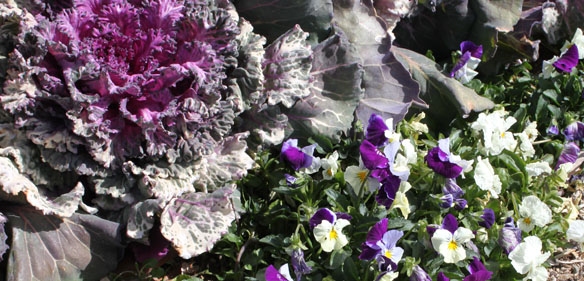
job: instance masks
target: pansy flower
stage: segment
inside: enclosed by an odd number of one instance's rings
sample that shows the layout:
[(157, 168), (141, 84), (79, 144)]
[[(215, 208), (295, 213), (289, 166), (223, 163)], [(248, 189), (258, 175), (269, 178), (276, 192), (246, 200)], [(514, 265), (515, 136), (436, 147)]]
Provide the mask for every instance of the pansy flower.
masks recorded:
[(578, 59), (584, 59), (584, 36), (583, 31), (579, 28), (577, 28), (571, 41), (566, 41), (565, 43), (560, 50), (562, 53), (566, 52), (569, 48), (573, 46), (577, 46), (578, 50)]
[(508, 217), (505, 222), (504, 226), (499, 232), (498, 244), (502, 247), (505, 253), (509, 254), (521, 241), (522, 237), (521, 230), (515, 226), (514, 221), (512, 217)]
[(371, 143), (376, 146), (382, 146), (389, 142), (390, 143), (399, 143), (400, 137), (399, 133), (393, 132), (393, 120), (394, 119), (390, 118), (385, 121), (379, 116), (373, 113), (369, 119), (369, 123), (366, 130), (365, 135), (365, 139)]
[(391, 144), (387, 145), (384, 149), (384, 154), (389, 162), (389, 168), (392, 174), (399, 177), (403, 181), (407, 181), (410, 175), (410, 171), (408, 165), (408, 161), (406, 157), (397, 153), (400, 147), (400, 143)]
[(403, 232), (396, 230), (387, 230), (388, 224), (388, 219), (384, 218), (373, 226), (367, 235), (366, 241), (361, 246), (362, 252), (359, 258), (363, 260), (369, 260), (376, 259), (379, 263), (382, 271), (395, 270), (399, 261), (401, 260), (404, 250), (400, 247), (396, 246), (397, 241), (403, 236)]
[(493, 225), (495, 220), (495, 215), (493, 210), (489, 208), (485, 208), (483, 211), (483, 215), (480, 216), (481, 220), (481, 221), (478, 222), (479, 225), (486, 228), (486, 229), (490, 229)]
[(271, 265), (266, 269), (265, 276), (266, 281), (293, 281), (289, 271), (289, 267), (288, 264), (285, 264), (281, 266), (279, 270), (278, 270), (272, 265)]
[(317, 164), (313, 155), (316, 144), (311, 145), (301, 148), (303, 149), (298, 148), (298, 139), (289, 139), (283, 143), (281, 150), (281, 160), (287, 162), (294, 170), (298, 170), (302, 168), (312, 168), (313, 164)]
[(455, 178), (459, 176), (463, 171), (466, 168), (470, 165), (470, 161), (462, 160), (458, 155), (450, 154), (449, 142), (449, 138), (438, 140), (438, 147), (432, 148), (424, 158), (429, 167), (437, 173), (447, 178)]
[(339, 156), (337, 151), (334, 151), (330, 156), (326, 158), (321, 160), (321, 166), (323, 169), (323, 178), (326, 180), (332, 179), (333, 177), (336, 173), (338, 169), (338, 163), (337, 163)]
[(558, 170), (561, 165), (568, 163), (574, 163), (577, 159), (580, 152), (580, 149), (577, 144), (576, 144), (572, 142), (565, 144), (563, 149), (557, 162), (554, 170)]
[(566, 233), (567, 240), (570, 240), (579, 243), (584, 243), (584, 221), (582, 220), (574, 220), (569, 222), (569, 227)]
[(543, 227), (551, 222), (552, 218), (552, 213), (550, 208), (536, 196), (531, 195), (523, 198), (522, 202), (519, 206), (519, 211), (521, 219), (518, 222), (518, 226), (522, 231), (527, 232), (531, 231), (535, 226)]
[(474, 235), (471, 230), (463, 227), (459, 227), (456, 218), (449, 213), (444, 220), (443, 227), (445, 228), (437, 229), (433, 234), (431, 240), (434, 249), (442, 255), (446, 263), (456, 263), (466, 258), (466, 251), (463, 245), (466, 243), (470, 242)]
[(309, 222), (311, 228), (313, 228), (314, 237), (321, 245), (324, 252), (329, 252), (340, 249), (348, 243), (348, 239), (342, 231), (344, 227), (350, 225), (351, 216), (343, 213), (335, 213), (326, 208), (322, 208), (315, 213), (311, 218)]
[(462, 196), (464, 192), (457, 184), (455, 179), (448, 179), (447, 177), (445, 184), (442, 189), (444, 195), (441, 197), (442, 203), (440, 203), (440, 207), (444, 208), (448, 208), (453, 207), (457, 210), (462, 210), (467, 206), (467, 202)]
[(535, 162), (526, 164), (526, 167), (525, 167), (529, 177), (535, 177), (539, 176), (543, 174), (549, 174), (553, 171), (552, 170), (549, 163), (544, 161), (537, 161), (539, 162)]
[(574, 67), (578, 64), (579, 52), (577, 45), (573, 45), (569, 48), (568, 48), (566, 52), (561, 55), (559, 59), (556, 60), (553, 64), (554, 67), (559, 71), (570, 73)]
[(361, 158), (365, 167), (370, 170), (374, 170), (380, 168), (387, 168), (389, 163), (388, 159), (386, 157), (377, 147), (367, 140), (363, 140), (360, 146), (360, 152)]
[(372, 177), (368, 176), (370, 171), (364, 166), (363, 161), (359, 158), (359, 166), (348, 166), (344, 173), (344, 178), (347, 183), (354, 189), (355, 194), (359, 194), (361, 186), (364, 186), (366, 188), (365, 191), (373, 192), (378, 189), (380, 185), (379, 181)]
[(409, 201), (406, 195), (406, 192), (411, 189), (411, 184), (403, 180), (400, 184), (399, 188), (395, 196), (395, 198), (391, 206), (392, 209), (395, 208), (399, 209), (404, 217), (406, 220), (410, 212), (410, 208)]
[(395, 199), (400, 186), (402, 182), (399, 177), (394, 175), (387, 169), (378, 169), (372, 172), (372, 177), (377, 178), (381, 184), (375, 197), (376, 201), (381, 205), (385, 206), (388, 210), (392, 205)]
[(476, 71), (474, 71), (480, 62), (483, 51), (482, 45), (477, 45), (470, 41), (463, 41), (460, 45), (461, 56), (454, 66), (450, 74), (450, 78), (455, 78), (461, 81), (461, 83), (468, 83), (472, 78), (478, 74)]
[(569, 141), (576, 140), (580, 140), (584, 139), (584, 123), (577, 121), (573, 122), (566, 127), (563, 132), (562, 132), (565, 137), (565, 139)]
[(375, 280), (376, 281), (391, 281), (395, 280), (399, 276), (399, 272), (391, 271), (385, 271), (379, 274)]
[(469, 265), (468, 269), (470, 273), (470, 275), (466, 276), (463, 281), (486, 281), (490, 279), (493, 273), (487, 270), (485, 266), (481, 263), (480, 259), (475, 256), (472, 261)]
[(524, 280), (530, 279), (534, 281), (544, 281), (548, 279), (548, 272), (542, 265), (550, 256), (550, 252), (542, 253), (542, 241), (536, 236), (530, 236), (525, 238), (523, 242), (518, 245), (509, 255), (512, 265), (519, 274), (528, 274)]
[(493, 198), (498, 198), (498, 194), (501, 194), (502, 183), (498, 175), (496, 175), (493, 168), (490, 163), (488, 159), (482, 159), (479, 155), (477, 162), (474, 172), (474, 180), (477, 185), (481, 190), (485, 190), (489, 192)]
[(471, 129), (476, 133), (482, 134), (483, 138), (482, 148), (487, 155), (498, 155), (505, 149), (512, 151), (516, 148), (517, 142), (514, 138), (512, 133), (508, 131), (512, 125), (516, 123), (516, 119), (511, 116), (506, 116), (508, 113), (500, 109), (489, 114), (480, 113), (476, 121), (471, 124)]

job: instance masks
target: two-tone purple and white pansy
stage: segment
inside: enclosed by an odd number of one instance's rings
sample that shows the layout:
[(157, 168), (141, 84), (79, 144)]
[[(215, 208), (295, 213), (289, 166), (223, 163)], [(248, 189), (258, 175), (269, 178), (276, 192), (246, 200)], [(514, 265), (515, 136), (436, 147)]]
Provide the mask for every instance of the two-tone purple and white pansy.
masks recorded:
[(562, 133), (567, 141), (582, 140), (584, 139), (584, 123), (583, 123), (579, 121), (576, 121), (571, 123), (566, 127)]
[(281, 266), (279, 270), (278, 270), (272, 265), (271, 265), (266, 269), (265, 276), (266, 281), (293, 281), (289, 271), (289, 267), (288, 264), (285, 264)]
[(316, 147), (316, 143), (302, 148), (298, 148), (298, 139), (289, 139), (283, 143), (281, 150), (281, 160), (289, 164), (293, 169), (297, 171), (304, 168), (307, 173), (313, 173), (317, 171), (320, 167), (320, 159), (313, 156), (314, 151)]
[(558, 71), (570, 73), (574, 67), (578, 64), (579, 56), (579, 51), (576, 45), (573, 45), (567, 49), (565, 53), (564, 53), (554, 62), (552, 64)]
[(348, 239), (342, 231), (344, 227), (350, 225), (349, 219), (353, 218), (349, 215), (344, 213), (335, 213), (327, 208), (321, 208), (309, 220), (310, 227), (312, 228), (315, 239), (321, 244), (321, 248), (326, 252), (329, 252), (343, 248), (348, 243)]
[(457, 178), (460, 174), (471, 166), (473, 161), (469, 161), (461, 159), (460, 156), (452, 154), (449, 147), (449, 138), (448, 138), (438, 140), (438, 146), (431, 149), (428, 153), (424, 158), (428, 166), (437, 173), (447, 178)]
[(456, 180), (451, 178), (446, 178), (445, 184), (442, 188), (443, 195), (440, 199), (443, 201), (438, 205), (443, 208), (448, 208), (453, 207), (459, 211), (464, 209), (467, 204), (467, 200), (461, 197), (464, 195), (464, 191), (457, 185)]
[(470, 41), (463, 41), (460, 45), (460, 51), (462, 54), (459, 59), (454, 66), (450, 74), (450, 78), (455, 78), (462, 83), (467, 83), (479, 73), (474, 70), (478, 65), (481, 61), (481, 58), (483, 51), (482, 45), (477, 45)]
[(369, 231), (366, 238), (366, 241), (361, 245), (362, 251), (359, 258), (363, 260), (370, 260), (375, 259), (378, 261), (381, 271), (394, 271), (397, 269), (397, 265), (403, 256), (404, 250), (400, 247), (396, 246), (398, 240), (403, 236), (403, 232), (398, 230), (387, 230), (388, 226), (388, 219), (384, 218), (373, 226)]
[(432, 245), (435, 250), (442, 255), (445, 263), (456, 263), (466, 258), (466, 251), (463, 244), (470, 242), (474, 235), (472, 231), (466, 228), (458, 226), (458, 222), (454, 216), (449, 214), (444, 217), (442, 228), (435, 230), (431, 239)]
[(390, 118), (384, 121), (381, 117), (373, 113), (370, 117), (368, 123), (365, 134), (365, 139), (371, 143), (376, 146), (383, 146), (387, 144), (399, 144), (400, 138), (400, 134), (393, 131), (393, 120), (394, 119)]

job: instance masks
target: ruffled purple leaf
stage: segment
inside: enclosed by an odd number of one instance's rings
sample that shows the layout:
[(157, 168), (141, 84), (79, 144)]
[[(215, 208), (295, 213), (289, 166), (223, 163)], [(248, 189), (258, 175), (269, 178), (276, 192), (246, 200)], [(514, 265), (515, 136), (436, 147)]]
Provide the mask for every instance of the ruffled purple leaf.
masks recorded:
[(580, 152), (580, 149), (576, 143), (571, 142), (564, 145), (564, 147), (556, 164), (555, 168), (556, 170), (560, 167), (559, 166), (565, 163), (572, 163), (576, 162), (577, 159)]
[(444, 218), (443, 220), (442, 229), (443, 229), (450, 231), (453, 235), (458, 228), (458, 222), (456, 218), (451, 214), (447, 214)]
[(448, 155), (444, 152), (438, 147), (433, 147), (424, 158), (429, 167), (435, 172), (447, 178), (455, 178), (459, 176), (463, 169), (463, 168), (453, 163), (446, 161), (442, 160)]
[(376, 146), (381, 146), (385, 144), (388, 140), (385, 135), (385, 131), (392, 128), (388, 128), (383, 119), (379, 116), (375, 114), (371, 114), (367, 128), (365, 137), (367, 141), (371, 143)]
[(580, 140), (584, 139), (584, 123), (577, 121), (568, 125), (564, 131), (563, 132), (563, 136), (564, 134), (566, 140), (570, 141), (575, 140)]
[(319, 210), (310, 218), (309, 222), (310, 228), (313, 228), (320, 224), (323, 220), (327, 220), (328, 221), (332, 224), (334, 224), (335, 220), (337, 219), (336, 214), (327, 208), (323, 208)]
[(478, 222), (479, 225), (485, 227), (486, 229), (490, 229), (494, 223), (495, 219), (495, 215), (493, 210), (489, 208), (485, 208), (483, 211), (483, 215), (480, 216), (482, 220)]
[(553, 64), (554, 67), (559, 71), (570, 73), (574, 67), (578, 64), (578, 57), (579, 59), (578, 49), (577, 45), (574, 44), (555, 62)]
[(370, 141), (364, 140), (360, 146), (360, 150), (361, 158), (365, 167), (370, 170), (373, 170), (379, 168), (384, 168), (388, 167), (388, 160), (380, 150), (374, 145)]

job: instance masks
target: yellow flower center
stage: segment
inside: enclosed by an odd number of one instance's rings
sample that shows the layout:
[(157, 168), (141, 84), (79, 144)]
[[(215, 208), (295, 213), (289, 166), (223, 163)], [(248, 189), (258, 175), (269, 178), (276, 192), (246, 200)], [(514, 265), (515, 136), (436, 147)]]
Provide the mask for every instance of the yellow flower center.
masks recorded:
[(449, 242), (448, 247), (449, 250), (456, 250), (458, 247), (457, 243), (453, 240)]
[(531, 224), (531, 219), (529, 218), (525, 218), (524, 221), (526, 224)]
[(505, 132), (503, 132), (502, 134), (501, 132), (501, 137), (505, 137)]
[(332, 170), (333, 169), (328, 169), (327, 172), (328, 175), (331, 176), (333, 175)]
[(384, 254), (385, 256), (386, 257), (390, 259), (391, 259), (392, 255), (391, 251), (390, 250), (386, 250)]
[(362, 172), (358, 172), (357, 175), (361, 181), (362, 182), (364, 182), (367, 176), (367, 171), (360, 171)]
[(330, 239), (337, 239), (338, 237), (338, 236), (337, 232), (333, 229), (331, 230), (329, 235)]

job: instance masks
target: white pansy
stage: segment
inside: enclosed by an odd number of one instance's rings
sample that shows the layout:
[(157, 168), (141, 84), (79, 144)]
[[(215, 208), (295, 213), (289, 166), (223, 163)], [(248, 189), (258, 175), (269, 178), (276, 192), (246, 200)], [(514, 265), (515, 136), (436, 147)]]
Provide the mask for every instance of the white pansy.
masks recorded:
[(343, 219), (336, 219), (333, 225), (327, 220), (322, 220), (322, 222), (314, 228), (314, 236), (317, 241), (321, 244), (321, 248), (326, 252), (329, 252), (343, 248), (348, 242), (347, 237), (343, 234), (342, 229), (350, 224), (349, 220)]
[(292, 276), (291, 276), (288, 263), (285, 264), (284, 264), (279, 268), (278, 272), (283, 276), (289, 281), (293, 281)]
[(552, 170), (548, 162), (543, 161), (539, 161), (539, 162), (530, 163), (526, 165), (526, 170), (529, 176), (534, 177), (538, 176), (545, 173), (549, 174), (553, 171)]
[(502, 184), (498, 175), (495, 175), (494, 170), (490, 163), (487, 159), (482, 159), (479, 155), (476, 166), (474, 170), (474, 178), (475, 182), (480, 189), (483, 190), (489, 191), (491, 195), (496, 199), (501, 192)]
[(455, 78), (459, 80), (463, 84), (467, 83), (473, 79), (478, 73), (478, 72), (474, 70), (478, 65), (481, 61), (479, 58), (476, 58), (471, 56), (470, 58), (464, 66), (455, 72)]
[(487, 155), (498, 155), (505, 149), (512, 151), (516, 148), (517, 142), (514, 138), (512, 133), (508, 131), (513, 124), (516, 123), (516, 119), (510, 116), (504, 117), (508, 114), (502, 110), (498, 110), (489, 114), (481, 113), (476, 121), (471, 124), (471, 128), (478, 134), (482, 133), (483, 137), (483, 143), (482, 147)]
[(384, 273), (383, 274), (377, 281), (392, 281), (396, 279), (399, 275), (399, 272), (393, 271), (388, 271)]
[(305, 168), (300, 169), (299, 171), (306, 174), (312, 174), (318, 172), (318, 171), (321, 167), (321, 159), (318, 157), (313, 156), (315, 148), (316, 148), (317, 144), (313, 144), (302, 148), (301, 151), (308, 155), (312, 157), (312, 162), (310, 166)]
[(406, 181), (402, 181), (400, 184), (399, 190), (397, 192), (395, 196), (395, 198), (391, 207), (392, 209), (397, 208), (401, 211), (402, 214), (406, 220), (410, 212), (410, 208), (409, 201), (406, 195), (406, 192), (412, 188), (411, 184)]
[(525, 158), (530, 158), (534, 156), (535, 154), (535, 150), (530, 139), (528, 134), (524, 132), (520, 133), (514, 135), (519, 138), (520, 142), (519, 149), (524, 157)]
[(361, 159), (359, 159), (359, 166), (351, 166), (347, 167), (344, 173), (344, 178), (347, 183), (351, 186), (356, 194), (360, 194), (360, 188), (363, 184), (365, 182), (366, 191), (375, 192), (378, 188), (380, 184), (377, 179), (368, 176), (369, 171), (363, 164)]
[(408, 164), (413, 164), (417, 162), (417, 154), (416, 149), (411, 140), (409, 139), (403, 139), (401, 143), (401, 147)]
[(407, 159), (401, 154), (397, 154), (394, 160), (394, 161), (390, 167), (391, 173), (399, 177), (401, 181), (407, 181), (409, 177), (410, 171), (408, 165)]
[(559, 74), (553, 65), (559, 58), (558, 56), (554, 56), (554, 57), (548, 60), (544, 60), (542, 64), (542, 73), (544, 78), (550, 78), (555, 76)]
[(522, 202), (519, 206), (520, 219), (518, 221), (518, 226), (522, 231), (527, 232), (531, 231), (535, 226), (543, 227), (551, 222), (552, 218), (552, 213), (550, 208), (536, 196), (532, 195), (523, 198)]
[(574, 164), (569, 162), (568, 162), (560, 165), (557, 170), (558, 175), (560, 179), (564, 182), (565, 182), (569, 179), (569, 175), (573, 168), (574, 168)]
[(569, 227), (566, 233), (568, 241), (569, 240), (574, 241), (580, 243), (584, 243), (584, 221), (582, 220), (574, 220), (569, 223)]
[(531, 142), (535, 141), (535, 140), (539, 134), (539, 132), (537, 129), (537, 122), (533, 121), (535, 122), (528, 122), (528, 123), (523, 132), (526, 134)]
[(541, 265), (550, 257), (550, 252), (542, 253), (542, 242), (537, 236), (530, 236), (525, 238), (523, 242), (518, 245), (509, 255), (512, 265), (519, 274), (527, 274), (526, 278), (523, 280), (543, 281), (547, 280), (548, 276), (547, 269)]
[(398, 132), (394, 132), (393, 127), (393, 118), (390, 118), (386, 120), (385, 123), (388, 128), (389, 129), (384, 132), (384, 136), (388, 139), (388, 144), (391, 144), (395, 142), (399, 142), (401, 137), (401, 136)]
[(469, 242), (474, 236), (471, 230), (463, 227), (460, 227), (453, 233), (445, 229), (438, 229), (432, 237), (431, 241), (434, 248), (437, 251), (444, 257), (444, 262), (449, 263), (456, 263), (466, 258), (466, 251), (462, 244)]
[(337, 163), (339, 156), (337, 151), (334, 151), (330, 156), (326, 158), (321, 160), (321, 166), (323, 169), (323, 178), (327, 180), (332, 179), (335, 174), (337, 173), (338, 167), (338, 163)]
[(581, 29), (579, 28), (578, 27), (571, 41), (568, 42), (568, 41), (564, 43), (563, 47), (561, 49), (561, 53), (564, 54), (572, 45), (576, 45), (578, 49), (579, 59), (579, 60), (584, 59), (584, 35)]

